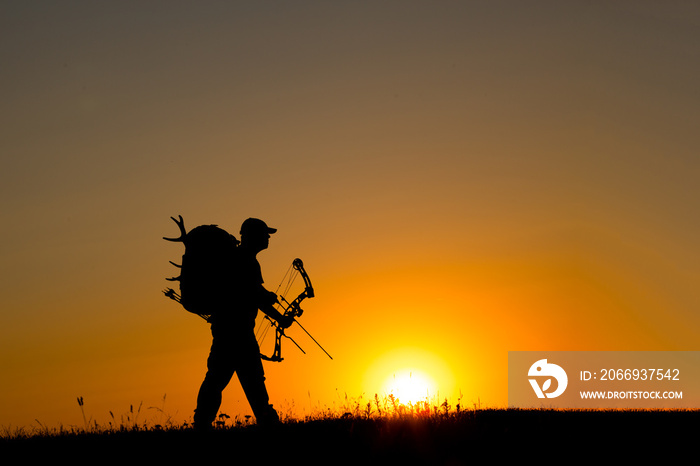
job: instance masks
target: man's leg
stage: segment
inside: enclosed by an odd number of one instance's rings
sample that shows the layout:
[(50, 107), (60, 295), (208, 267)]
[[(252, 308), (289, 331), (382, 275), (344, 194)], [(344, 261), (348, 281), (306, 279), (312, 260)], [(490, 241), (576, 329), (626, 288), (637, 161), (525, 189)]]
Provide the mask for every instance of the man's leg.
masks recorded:
[(246, 353), (241, 355), (241, 359), (237, 369), (238, 378), (245, 393), (249, 403), (259, 425), (270, 425), (279, 423), (279, 417), (277, 412), (269, 402), (269, 396), (265, 384), (265, 376), (257, 342), (254, 341), (255, 345), (251, 345)]
[(207, 362), (207, 373), (198, 393), (197, 404), (194, 416), (194, 423), (196, 428), (210, 428), (216, 417), (222, 401), (222, 392), (228, 384), (232, 377), (235, 369), (234, 359), (235, 355), (231, 353), (232, 349), (226, 339), (214, 338)]

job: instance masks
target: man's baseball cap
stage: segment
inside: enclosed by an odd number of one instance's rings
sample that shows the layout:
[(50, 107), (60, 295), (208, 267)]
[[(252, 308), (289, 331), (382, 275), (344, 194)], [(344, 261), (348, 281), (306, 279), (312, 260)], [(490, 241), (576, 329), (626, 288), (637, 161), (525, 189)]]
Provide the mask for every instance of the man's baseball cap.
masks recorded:
[(241, 227), (240, 234), (243, 235), (268, 234), (273, 234), (278, 230), (273, 228), (268, 227), (266, 223), (260, 219), (254, 218), (247, 218), (243, 223)]

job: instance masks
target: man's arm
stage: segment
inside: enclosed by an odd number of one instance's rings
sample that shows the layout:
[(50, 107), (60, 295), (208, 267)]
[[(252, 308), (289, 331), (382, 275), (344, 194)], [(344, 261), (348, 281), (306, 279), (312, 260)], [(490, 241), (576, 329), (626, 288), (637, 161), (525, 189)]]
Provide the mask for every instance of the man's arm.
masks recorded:
[(261, 286), (259, 304), (259, 309), (269, 317), (276, 320), (282, 328), (288, 328), (294, 322), (294, 318), (289, 316), (285, 316), (275, 309), (274, 304), (279, 303), (276, 293), (267, 290)]

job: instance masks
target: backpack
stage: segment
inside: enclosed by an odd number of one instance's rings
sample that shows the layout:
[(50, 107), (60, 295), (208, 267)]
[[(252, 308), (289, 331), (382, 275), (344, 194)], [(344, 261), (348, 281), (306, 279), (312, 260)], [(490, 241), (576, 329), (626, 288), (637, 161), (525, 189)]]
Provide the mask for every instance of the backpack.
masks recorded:
[(213, 313), (225, 306), (227, 298), (227, 291), (232, 279), (233, 269), (237, 248), (240, 243), (235, 237), (216, 225), (201, 225), (187, 232), (185, 228), (183, 218), (179, 215), (179, 221), (171, 217), (179, 227), (181, 234), (180, 238), (172, 238), (162, 237), (167, 241), (184, 243), (185, 251), (180, 265), (170, 261), (171, 264), (181, 269), (180, 276), (166, 279), (167, 281), (179, 281), (179, 294), (169, 287), (163, 291), (166, 296), (180, 303), (187, 311), (200, 316), (209, 322)]

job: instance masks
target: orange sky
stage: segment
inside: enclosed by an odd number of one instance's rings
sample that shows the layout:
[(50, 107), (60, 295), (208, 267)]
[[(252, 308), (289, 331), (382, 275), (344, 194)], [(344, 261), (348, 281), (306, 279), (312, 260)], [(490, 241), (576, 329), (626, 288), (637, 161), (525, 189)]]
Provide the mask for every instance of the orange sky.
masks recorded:
[[(84, 397), (86, 414), (101, 423), (128, 412), (129, 405), (161, 408), (178, 421), (190, 418), (211, 341), (207, 325), (160, 294), (183, 249), (160, 238), (178, 233), (169, 216), (182, 214), (188, 227), (214, 222), (236, 234), (246, 216), (260, 217), (279, 230), (260, 259), (267, 285), (274, 290), (295, 256), (303, 259), (318, 296), (304, 303), (303, 324), (335, 358), (331, 362), (298, 328), (289, 331), (308, 353), (304, 356), (285, 340), (284, 363), (264, 365), (274, 405), (301, 413), (387, 392), (386, 380), (408, 371), (429, 377), (440, 394), (469, 405), (506, 406), (508, 350), (696, 350), (698, 325), (700, 136), (698, 132), (700, 7), (690, 2), (380, 2), (148, 2), (73, 2), (4, 2), (0, 8), (1, 103), (0, 240), (0, 426), (83, 425), (76, 397)], [(250, 412), (235, 379), (224, 395), (223, 411), (231, 415)], [(157, 420), (157, 410), (147, 410), (140, 418)]]

